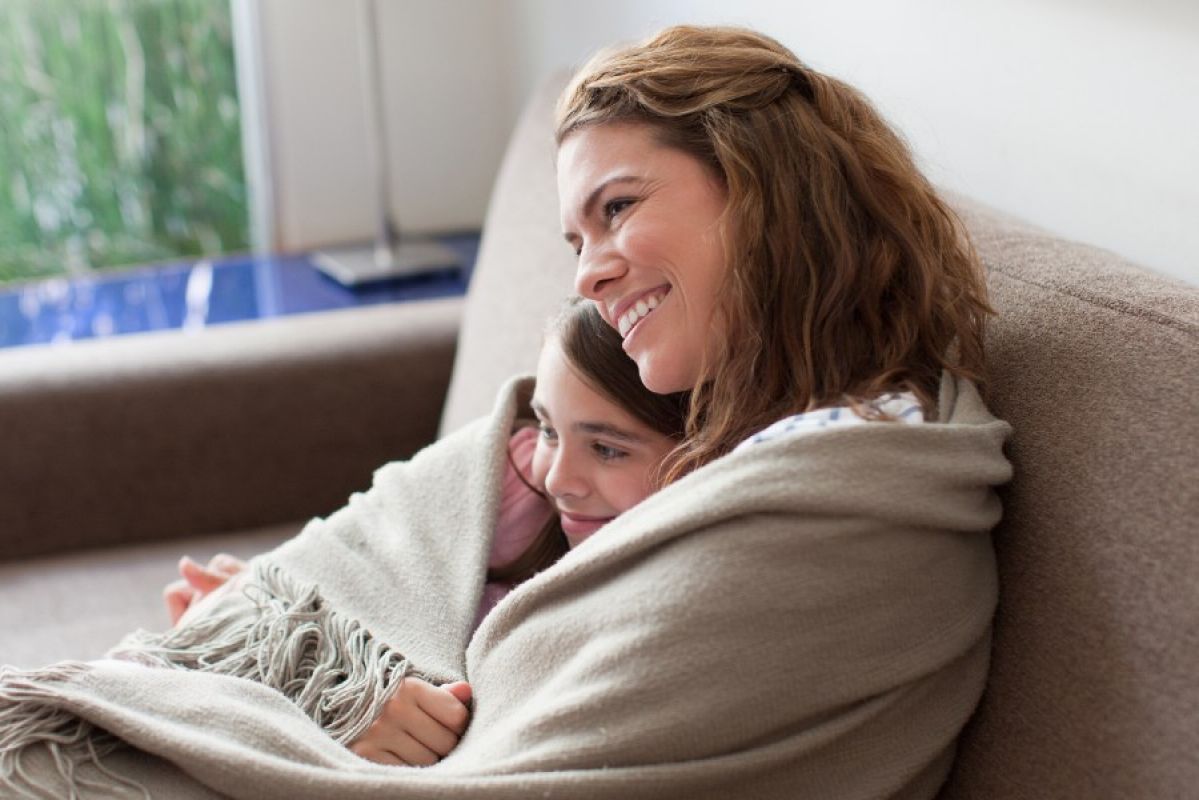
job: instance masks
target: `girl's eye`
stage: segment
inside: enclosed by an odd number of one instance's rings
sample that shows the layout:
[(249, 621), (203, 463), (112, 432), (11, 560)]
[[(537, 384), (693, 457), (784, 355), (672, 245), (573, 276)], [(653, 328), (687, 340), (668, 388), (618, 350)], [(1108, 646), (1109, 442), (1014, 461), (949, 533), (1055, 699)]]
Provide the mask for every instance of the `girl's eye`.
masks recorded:
[(593, 450), (600, 459), (606, 461), (613, 461), (627, 456), (628, 452), (597, 442), (592, 444)]
[(556, 439), (556, 431), (551, 427), (543, 423), (539, 423), (538, 428), (540, 437), (548, 441), (552, 441)]
[(611, 221), (623, 211), (633, 204), (634, 200), (631, 198), (617, 198), (606, 202), (603, 208), (603, 213), (605, 220)]

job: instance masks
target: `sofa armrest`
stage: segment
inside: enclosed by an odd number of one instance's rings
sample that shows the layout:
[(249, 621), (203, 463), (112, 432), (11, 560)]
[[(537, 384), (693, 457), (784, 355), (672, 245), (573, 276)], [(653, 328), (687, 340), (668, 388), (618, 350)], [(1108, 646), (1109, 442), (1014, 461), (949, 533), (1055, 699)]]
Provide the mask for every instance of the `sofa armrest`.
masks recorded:
[(341, 506), (352, 492), (368, 487), (373, 470), (391, 460), (406, 457), (435, 438), (453, 361), (462, 300), (450, 299), (355, 309), (218, 327), (190, 334), (175, 332), (81, 342), (65, 347), (31, 347), (0, 352), (0, 559), (251, 527), (325, 514)]

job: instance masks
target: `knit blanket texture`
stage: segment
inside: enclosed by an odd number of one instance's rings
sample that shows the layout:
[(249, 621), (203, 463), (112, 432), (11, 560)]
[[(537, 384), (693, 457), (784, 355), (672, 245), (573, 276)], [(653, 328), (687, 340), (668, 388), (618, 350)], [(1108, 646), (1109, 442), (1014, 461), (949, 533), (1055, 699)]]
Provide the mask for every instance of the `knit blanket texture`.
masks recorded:
[[(514, 379), (503, 388), (491, 415), (376, 473), (372, 487), (250, 565), (244, 586), (215, 600), (182, 626), (162, 633), (135, 632), (100, 661), (59, 663), (39, 670), (0, 669), (0, 796), (271, 799), (438, 798), (932, 798), (947, 775), (958, 736), (984, 689), (998, 582), (990, 532), (1002, 513), (995, 488), (1012, 474), (1001, 448), (1011, 429), (989, 414), (972, 384), (946, 377), (942, 382), (937, 421), (913, 426), (887, 422), (807, 431), (739, 449), (656, 493), (512, 592), (472, 631), (486, 571), (510, 431), (528, 413), (531, 379)], [(457, 748), (434, 767), (373, 765), (346, 749), (409, 674), (437, 683), (467, 679), (474, 689), (471, 723)]]

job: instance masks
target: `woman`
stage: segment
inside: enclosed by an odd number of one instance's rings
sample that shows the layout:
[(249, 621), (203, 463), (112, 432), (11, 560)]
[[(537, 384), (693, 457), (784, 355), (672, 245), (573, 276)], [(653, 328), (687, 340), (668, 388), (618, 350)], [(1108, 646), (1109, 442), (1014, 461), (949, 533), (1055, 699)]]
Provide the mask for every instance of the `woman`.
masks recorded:
[[(562, 230), (578, 257), (576, 292), (594, 301), (606, 322), (618, 331), (646, 386), (656, 392), (692, 391), (685, 440), (668, 461), (667, 483), (694, 472), (744, 445), (809, 429), (814, 419), (852, 418), (883, 425), (938, 418), (942, 392), (984, 382), (984, 323), (991, 312), (981, 267), (960, 223), (915, 166), (907, 148), (862, 95), (844, 83), (811, 69), (771, 38), (746, 30), (677, 26), (635, 46), (601, 54), (579, 72), (558, 102), (558, 182)], [(791, 757), (792, 773), (762, 792), (805, 786), (824, 796), (933, 796), (948, 772), (958, 731), (982, 692), (996, 580), (990, 545), (979, 552), (930, 570), (930, 583), (894, 572), (901, 594), (935, 592), (933, 581), (960, 579), (967, 588), (958, 598), (979, 608), (971, 651), (920, 679), (931, 691), (911, 707), (909, 723), (877, 717), (861, 724), (866, 744), (832, 743), (821, 757)], [(835, 666), (850, 674), (891, 657), (898, 693), (905, 640), (884, 641), (865, 601), (831, 636), (829, 648), (863, 636), (879, 638)], [(941, 743), (884, 768), (898, 738), (939, 725)], [(854, 569), (819, 571), (820, 592), (846, 598), (835, 607), (854, 607)], [(852, 748), (861, 758), (856, 777), (826, 783), (826, 770)], [(939, 638), (934, 612), (925, 611), (909, 636)], [(812, 694), (831, 696), (843, 687), (809, 672)], [(898, 507), (934, 484), (918, 482), (890, 498)], [(882, 696), (872, 688), (843, 699), (863, 709)], [(983, 448), (965, 462), (977, 466), (1003, 455)], [(847, 481), (887, 480), (885, 465), (878, 480), (853, 467)], [(819, 642), (821, 633), (807, 626), (791, 635)], [(931, 717), (957, 703), (953, 715), (931, 724)], [(854, 552), (843, 557), (851, 564), (872, 556)]]
[(667, 30), (642, 45), (601, 55), (579, 73), (560, 101), (557, 126), (559, 191), (564, 235), (579, 256), (576, 291), (594, 301), (606, 321), (623, 334), (625, 351), (637, 362), (644, 385), (658, 393), (694, 389), (686, 442), (669, 473), (674, 478), (726, 453), (755, 432), (794, 413), (829, 406), (863, 407), (889, 391), (911, 392), (931, 415), (942, 370), (981, 383), (984, 377), (983, 324), (989, 312), (982, 270), (956, 218), (916, 168), (904, 144), (860, 94), (842, 82), (809, 69), (771, 38), (745, 30), (680, 27)]

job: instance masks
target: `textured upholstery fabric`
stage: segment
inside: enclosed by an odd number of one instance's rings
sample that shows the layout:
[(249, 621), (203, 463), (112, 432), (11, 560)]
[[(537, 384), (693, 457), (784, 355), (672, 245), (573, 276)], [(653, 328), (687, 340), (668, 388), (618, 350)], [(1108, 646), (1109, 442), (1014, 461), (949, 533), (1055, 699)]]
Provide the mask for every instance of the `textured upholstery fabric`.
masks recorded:
[(474, 273), (465, 304), (459, 346), (441, 425), (443, 435), (488, 412), (496, 391), (513, 373), (534, 373), (544, 324), (573, 289), (575, 261), (571, 248), (562, 238), (558, 214), (553, 135), (552, 105), (566, 76), (558, 76), (544, 84), (519, 121), (499, 173), (489, 207)]
[(306, 517), (337, 509), (353, 491), (368, 487), (373, 470), (390, 459), (406, 456), (433, 438), (452, 363), (462, 300), (454, 299), (299, 316), (260, 323), (222, 326), (195, 334), (146, 334), (56, 348), (38, 347), (0, 351), (0, 663), (32, 667), (63, 659), (98, 657), (130, 629), (167, 624), (161, 592), (184, 552), (202, 560), (221, 550), (250, 557), (296, 532)]
[(1005, 490), (1005, 518), (995, 535), (1001, 578), (1001, 595), (987, 695), (961, 750), (949, 797), (1182, 797), (1199, 783), (1199, 536), (1199, 290), (1137, 269), (1107, 252), (1055, 239), (956, 199), (988, 269), (992, 296), (1000, 316), (989, 333), (992, 411), (1016, 426), (1009, 450), (1017, 477)]
[(368, 486), (373, 469), (391, 459), (405, 457), (433, 438), (453, 356), (462, 300), (456, 298), (222, 326), (187, 336), (171, 332), (80, 342), (68, 347), (29, 347), (0, 353), (0, 559), (266, 525), (333, 511), (355, 490)]
[(203, 562), (218, 552), (229, 552), (244, 559), (268, 550), (300, 530), (299, 522), (260, 529), (177, 539), (157, 543), (92, 550), (0, 563), (0, 663), (30, 668), (65, 659), (98, 658), (128, 632), (138, 627), (158, 631), (169, 624), (161, 592), (173, 575), (177, 561), (184, 552)]
[[(957, 196), (949, 198), (964, 218), (989, 272), (992, 300), (1000, 314), (989, 335), (992, 410), (1016, 427), (1010, 450), (1017, 476), (1005, 493), (1005, 520), (995, 534), (1002, 583), (992, 671), (981, 709), (967, 731), (945, 798), (1113, 797), (1181, 797), (1199, 784), (1199, 582), (1199, 290), (1148, 272), (1096, 248), (1065, 242)], [(497, 183), (463, 324), (442, 430), (452, 430), (487, 411), (488, 398), (510, 373), (533, 368), (542, 322), (572, 288), (573, 257), (558, 233), (552, 138), (552, 105), (564, 76), (546, 84), (520, 122)]]

